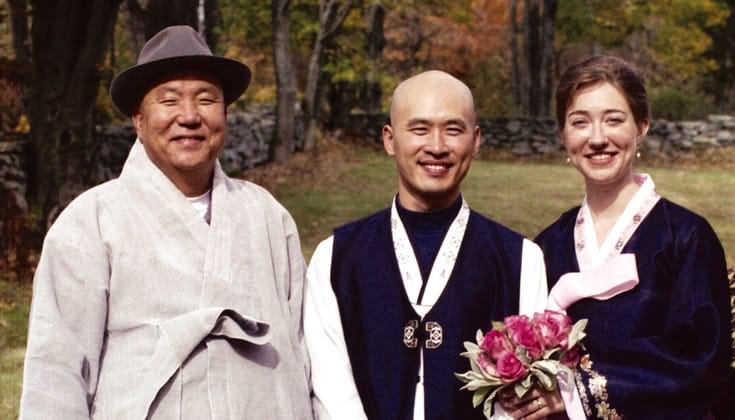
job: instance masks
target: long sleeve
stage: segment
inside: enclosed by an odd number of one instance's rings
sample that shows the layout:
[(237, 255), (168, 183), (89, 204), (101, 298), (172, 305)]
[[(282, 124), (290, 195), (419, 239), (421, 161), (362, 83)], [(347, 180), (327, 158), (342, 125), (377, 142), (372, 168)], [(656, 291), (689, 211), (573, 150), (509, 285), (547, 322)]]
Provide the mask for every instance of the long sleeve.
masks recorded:
[(330, 276), (333, 238), (330, 237), (318, 245), (313, 255), (308, 268), (304, 306), (304, 327), (307, 346), (311, 361), (312, 401), (316, 417), (321, 420), (328, 419), (367, 419), (355, 384), (342, 328), (338, 304), (331, 285)]
[[(527, 239), (523, 240), (520, 280), (519, 313), (532, 316), (534, 312), (541, 312), (545, 309), (547, 298), (547, 286), (545, 265), (542, 252), (539, 246)], [(495, 401), (492, 420), (512, 420), (499, 403)]]
[(96, 389), (100, 356), (103, 346), (107, 307), (107, 285), (110, 270), (106, 251), (97, 234), (96, 215), (92, 209), (81, 209), (78, 205), (64, 212), (47, 234), (34, 282), (20, 411), (20, 419), (46, 419), (50, 418), (81, 419), (90, 418), (90, 405)]
[(522, 260), (520, 279), (519, 314), (531, 315), (535, 312), (540, 312), (544, 310), (546, 306), (548, 291), (546, 276), (546, 272), (543, 254), (539, 246), (527, 239), (523, 239)]

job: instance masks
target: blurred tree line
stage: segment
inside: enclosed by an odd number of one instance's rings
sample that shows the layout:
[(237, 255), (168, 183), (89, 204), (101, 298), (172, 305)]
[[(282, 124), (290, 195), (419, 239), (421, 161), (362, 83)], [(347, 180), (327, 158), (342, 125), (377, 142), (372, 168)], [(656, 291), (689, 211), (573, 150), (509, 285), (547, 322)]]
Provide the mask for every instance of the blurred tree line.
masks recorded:
[(273, 161), (286, 161), (292, 149), (295, 119), (300, 115), (306, 123), (305, 149), (311, 150), (323, 133), (341, 128), (350, 114), (386, 112), (390, 92), (398, 81), (422, 70), (438, 67), (464, 80), (475, 91), (478, 113), (483, 116), (525, 116), (543, 119), (551, 115), (554, 82), (564, 67), (585, 56), (602, 53), (619, 55), (638, 65), (647, 75), (655, 116), (672, 119), (695, 118), (714, 112), (735, 112), (735, 0), (622, 0), (616, 3), (605, 0), (269, 0), (0, 0), (0, 132), (30, 130), (28, 199), (40, 236), (60, 209), (79, 192), (97, 182), (88, 163), (95, 155), (94, 126), (100, 124), (126, 120), (112, 105), (106, 90), (115, 73), (135, 63), (142, 44), (160, 29), (171, 24), (188, 24), (202, 32), (215, 53), (239, 59), (249, 64), (255, 75), (250, 89), (233, 107), (242, 108), (251, 103), (273, 104), (278, 114), (271, 153)]

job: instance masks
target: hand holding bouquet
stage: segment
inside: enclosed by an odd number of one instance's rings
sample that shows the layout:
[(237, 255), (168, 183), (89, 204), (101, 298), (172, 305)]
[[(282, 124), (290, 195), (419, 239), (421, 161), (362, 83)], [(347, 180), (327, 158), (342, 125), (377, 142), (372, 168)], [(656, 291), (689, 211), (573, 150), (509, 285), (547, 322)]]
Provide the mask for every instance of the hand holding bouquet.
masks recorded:
[(483, 404), (483, 412), (487, 418), (491, 418), (494, 400), (499, 390), (512, 386), (517, 396), (522, 397), (536, 382), (545, 389), (551, 391), (557, 388), (557, 374), (566, 374), (570, 383), (574, 381), (572, 369), (578, 365), (583, 347), (580, 341), (585, 335), (584, 330), (588, 321), (584, 318), (573, 325), (571, 319), (563, 313), (548, 310), (542, 313), (535, 313), (532, 318), (524, 315), (514, 315), (505, 318), (503, 322), (493, 322), (493, 329), (485, 334), (478, 330), (476, 339), (477, 343), (467, 342), (463, 343), (467, 351), (460, 354), (469, 359), (471, 370), (455, 376), (466, 384), (462, 388), (473, 392), (473, 407)]

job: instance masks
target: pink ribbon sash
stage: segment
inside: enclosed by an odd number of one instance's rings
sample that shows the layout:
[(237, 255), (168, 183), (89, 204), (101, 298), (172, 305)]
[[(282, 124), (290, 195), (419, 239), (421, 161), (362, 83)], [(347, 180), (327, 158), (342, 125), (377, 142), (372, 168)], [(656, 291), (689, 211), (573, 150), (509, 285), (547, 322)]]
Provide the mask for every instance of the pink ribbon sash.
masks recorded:
[(547, 304), (547, 309), (558, 311), (564, 311), (571, 305), (579, 300), (590, 297), (599, 300), (606, 300), (626, 291), (633, 289), (639, 282), (635, 254), (628, 253), (615, 255), (593, 269), (580, 272), (572, 272), (562, 275), (550, 292)]

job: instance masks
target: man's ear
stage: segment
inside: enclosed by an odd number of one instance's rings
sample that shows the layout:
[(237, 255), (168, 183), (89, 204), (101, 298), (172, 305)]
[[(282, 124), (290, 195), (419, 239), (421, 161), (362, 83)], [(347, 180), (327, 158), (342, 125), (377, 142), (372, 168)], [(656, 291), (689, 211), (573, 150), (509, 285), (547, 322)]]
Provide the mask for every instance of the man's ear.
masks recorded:
[(382, 136), (384, 148), (387, 154), (391, 156), (395, 156), (395, 141), (392, 128), (389, 124), (385, 124), (382, 129)]
[(482, 144), (482, 141), (481, 130), (479, 126), (475, 126), (474, 128), (473, 135), (473, 139), (474, 143), (473, 148), (473, 157), (477, 157), (479, 154), (480, 149)]
[(142, 115), (139, 107), (136, 107), (133, 111), (132, 115), (131, 116), (131, 121), (136, 132), (137, 137), (140, 138), (141, 129), (142, 125)]

